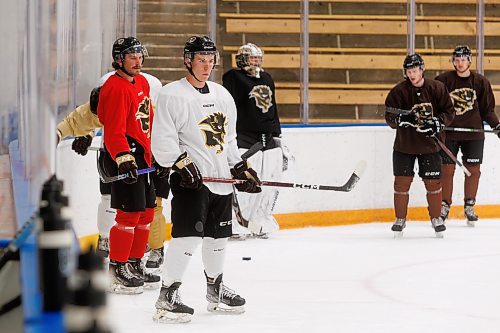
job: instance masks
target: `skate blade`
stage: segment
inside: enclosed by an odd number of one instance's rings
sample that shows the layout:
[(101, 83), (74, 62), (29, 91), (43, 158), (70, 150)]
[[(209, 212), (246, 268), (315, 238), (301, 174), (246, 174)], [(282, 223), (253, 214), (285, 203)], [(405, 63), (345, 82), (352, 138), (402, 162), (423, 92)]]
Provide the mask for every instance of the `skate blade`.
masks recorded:
[(230, 236), (229, 240), (236, 241), (245, 241), (247, 239), (247, 235), (239, 234), (232, 234), (234, 235)]
[(161, 285), (161, 281), (157, 281), (159, 282), (145, 282), (144, 286), (144, 290), (152, 290), (159, 289)]
[(393, 231), (394, 235), (395, 240), (396, 239), (404, 237), (403, 236), (403, 231)]
[(229, 306), (225, 304), (221, 303), (209, 303), (207, 306), (207, 311), (214, 313), (232, 315), (237, 315), (241, 314), (245, 312), (245, 310), (244, 306)]
[(157, 275), (161, 276), (162, 272), (162, 268), (161, 266), (159, 267), (146, 267), (147, 271), (148, 272), (154, 275)]
[(187, 323), (191, 321), (192, 317), (192, 315), (187, 313), (176, 313), (165, 310), (157, 309), (156, 313), (153, 316), (153, 321), (159, 323), (172, 324), (183, 323)]
[(117, 294), (134, 295), (143, 293), (144, 288), (142, 287), (144, 286), (134, 287), (126, 287), (120, 284), (116, 284), (115, 283), (111, 284), (108, 290), (108, 292)]
[(468, 227), (475, 227), (475, 221), (471, 221), (467, 220), (466, 223)]
[(444, 238), (444, 231), (435, 231), (436, 238)]

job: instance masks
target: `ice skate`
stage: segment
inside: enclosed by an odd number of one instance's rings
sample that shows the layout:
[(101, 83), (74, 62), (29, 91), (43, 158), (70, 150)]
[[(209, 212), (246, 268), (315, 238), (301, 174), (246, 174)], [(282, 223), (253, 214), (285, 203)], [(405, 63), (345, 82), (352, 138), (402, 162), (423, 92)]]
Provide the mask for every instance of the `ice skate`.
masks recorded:
[(137, 275), (138, 278), (144, 280), (144, 289), (157, 289), (160, 287), (161, 279), (159, 275), (156, 275), (150, 272), (146, 271), (144, 264), (140, 258), (136, 259), (131, 258), (129, 261), (133, 269), (133, 273)]
[(403, 235), (403, 231), (406, 226), (406, 219), (404, 218), (396, 218), (395, 222), (394, 223), (391, 228), (391, 229), (394, 233), (394, 238), (401, 238)]
[(160, 270), (161, 267), (164, 261), (164, 248), (163, 246), (160, 248), (156, 249), (152, 249), (149, 255), (148, 259), (146, 263), (146, 268)]
[(105, 236), (99, 234), (98, 239), (96, 251), (97, 252), (95, 253), (104, 258), (107, 258), (109, 255), (109, 238)]
[(216, 278), (213, 279), (206, 276), (207, 280), (207, 293), (206, 298), (209, 303), (208, 304), (207, 309), (209, 312), (213, 312), (225, 314), (240, 314), (245, 312), (244, 303), (245, 305), (245, 299), (238, 295), (232, 290), (226, 287), (222, 282), (222, 278), (223, 274), (219, 274)]
[(194, 309), (182, 303), (178, 289), (179, 289), (181, 282), (174, 282), (170, 287), (162, 286), (159, 297), (155, 304), (156, 310), (153, 320), (160, 323), (186, 323), (190, 321), (194, 313)]
[(109, 271), (111, 275), (111, 279), (109, 291), (113, 293), (122, 294), (139, 294), (143, 292), (144, 281), (138, 278), (134, 273), (134, 269), (130, 263), (126, 262), (118, 262), (111, 259), (109, 266)]
[(465, 201), (464, 210), (464, 215), (466, 219), (467, 226), (471, 227), (475, 227), (475, 223), (478, 221), (478, 217), (474, 210), (475, 199), (469, 199)]
[(232, 240), (237, 240), (242, 241), (248, 238), (251, 234), (249, 230), (238, 222), (234, 220), (232, 222), (232, 236), (229, 238)]
[(432, 226), (435, 231), (436, 237), (439, 238), (443, 238), (444, 236), (444, 232), (446, 229), (446, 227), (441, 217), (437, 217), (439, 218), (432, 218), (431, 221)]
[(444, 224), (447, 218), (448, 218), (450, 209), (450, 205), (445, 201), (442, 201), (441, 210), (440, 216), (443, 221)]

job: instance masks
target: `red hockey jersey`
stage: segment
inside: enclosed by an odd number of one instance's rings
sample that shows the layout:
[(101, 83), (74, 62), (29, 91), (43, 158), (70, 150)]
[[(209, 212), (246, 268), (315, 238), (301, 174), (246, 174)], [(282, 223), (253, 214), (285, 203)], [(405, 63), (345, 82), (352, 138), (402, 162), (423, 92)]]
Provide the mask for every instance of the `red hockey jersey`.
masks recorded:
[(150, 166), (152, 161), (151, 144), (151, 131), (153, 118), (154, 114), (149, 93), (150, 89), (147, 80), (141, 75), (134, 76), (134, 84), (117, 75), (112, 75), (105, 83), (102, 87), (100, 94), (98, 108), (98, 117), (104, 128), (104, 143), (112, 158), (116, 160), (116, 155), (122, 152), (127, 152), (131, 151), (127, 138), (137, 142), (143, 149), (145, 162)]

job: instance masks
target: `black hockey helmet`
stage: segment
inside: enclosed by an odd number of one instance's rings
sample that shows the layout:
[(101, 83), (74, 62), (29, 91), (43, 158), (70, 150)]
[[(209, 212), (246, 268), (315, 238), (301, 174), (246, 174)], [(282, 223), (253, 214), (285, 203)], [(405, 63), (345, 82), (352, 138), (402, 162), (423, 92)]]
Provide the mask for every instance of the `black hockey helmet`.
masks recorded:
[(207, 36), (191, 36), (186, 42), (183, 51), (184, 61), (187, 58), (191, 60), (193, 59), (195, 54), (215, 54), (215, 61), (217, 64), (218, 58), (218, 52), (215, 43)]
[(424, 69), (424, 61), (420, 54), (416, 53), (414, 54), (410, 54), (405, 57), (403, 65), (403, 70), (418, 67), (422, 69)]
[(148, 53), (146, 47), (142, 45), (142, 44), (137, 38), (133, 37), (127, 37), (125, 38), (120, 38), (115, 41), (113, 45), (112, 52), (112, 56), (114, 61), (123, 60), (126, 54), (133, 53), (142, 53), (143, 57), (147, 57)]
[(453, 61), (458, 57), (466, 57), (469, 61), (470, 63), (472, 60), (472, 53), (471, 48), (467, 45), (457, 45), (452, 53), (452, 61)]

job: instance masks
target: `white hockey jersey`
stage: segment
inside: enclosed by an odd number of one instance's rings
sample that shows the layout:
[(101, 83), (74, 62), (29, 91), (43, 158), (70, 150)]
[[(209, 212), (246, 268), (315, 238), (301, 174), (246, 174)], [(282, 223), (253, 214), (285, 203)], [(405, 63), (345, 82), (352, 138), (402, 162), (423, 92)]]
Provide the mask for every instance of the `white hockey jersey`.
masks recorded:
[[(152, 150), (157, 162), (164, 167), (171, 167), (176, 160), (185, 151), (195, 163), (204, 177), (214, 177), (231, 178), (230, 169), (241, 160), (236, 142), (236, 108), (233, 98), (223, 86), (213, 82), (207, 82), (210, 93), (204, 94), (200, 93), (184, 78), (168, 84), (162, 88), (158, 97), (158, 102), (152, 129)], [(216, 194), (224, 195), (232, 192), (231, 184), (213, 183), (205, 183), (209, 190)]]

